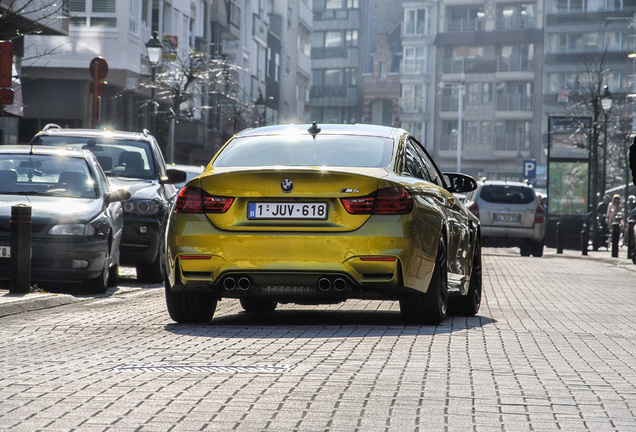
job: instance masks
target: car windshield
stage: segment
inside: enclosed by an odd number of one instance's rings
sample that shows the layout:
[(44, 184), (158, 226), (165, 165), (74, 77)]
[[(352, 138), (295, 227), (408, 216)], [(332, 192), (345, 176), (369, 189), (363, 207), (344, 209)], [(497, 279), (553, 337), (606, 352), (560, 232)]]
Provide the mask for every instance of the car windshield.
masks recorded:
[(314, 138), (308, 135), (295, 136), (291, 139), (281, 136), (240, 137), (232, 140), (220, 153), (213, 162), (213, 167), (275, 166), (279, 165), (290, 166), (322, 166), (345, 167), (387, 167), (391, 161), (393, 146), (393, 140), (384, 138), (340, 135), (336, 136), (325, 135)]
[(502, 204), (527, 204), (532, 203), (535, 198), (534, 190), (529, 187), (509, 185), (488, 185), (482, 187), (480, 195), (481, 199), (487, 202)]
[(40, 145), (76, 149), (86, 149), (94, 153), (106, 175), (113, 177), (126, 177), (146, 179), (156, 179), (155, 165), (150, 145), (147, 141), (128, 140), (116, 139), (106, 137), (97, 138), (41, 135), (34, 140), (34, 145)]
[(56, 155), (18, 154), (0, 153), (0, 194), (25, 195), (60, 196), (86, 198), (97, 198), (96, 184), (86, 162), (83, 158), (72, 158)]

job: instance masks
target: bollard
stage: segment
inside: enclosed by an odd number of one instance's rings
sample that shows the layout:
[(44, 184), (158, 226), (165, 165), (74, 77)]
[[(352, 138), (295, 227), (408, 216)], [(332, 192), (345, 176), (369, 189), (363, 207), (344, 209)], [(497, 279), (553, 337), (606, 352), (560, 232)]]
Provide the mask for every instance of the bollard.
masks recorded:
[(556, 223), (556, 244), (557, 254), (562, 254), (563, 252), (563, 241), (562, 222), (560, 221)]
[(10, 241), (11, 253), (10, 262), (11, 266), (9, 276), (9, 289), (11, 293), (26, 293), (30, 291), (31, 277), (31, 240), (32, 228), (31, 217), (32, 207), (22, 204), (11, 207), (11, 224)]
[(620, 230), (620, 226), (618, 222), (613, 222), (612, 225), (612, 251), (611, 256), (615, 258), (618, 258), (619, 254), (619, 246)]
[(634, 231), (636, 224), (636, 220), (632, 219), (628, 219), (628, 229), (627, 233), (628, 237), (628, 258), (631, 258), (636, 264), (636, 239)]
[(582, 255), (586, 256), (588, 255), (589, 237), (589, 232), (585, 223), (581, 231), (581, 249)]

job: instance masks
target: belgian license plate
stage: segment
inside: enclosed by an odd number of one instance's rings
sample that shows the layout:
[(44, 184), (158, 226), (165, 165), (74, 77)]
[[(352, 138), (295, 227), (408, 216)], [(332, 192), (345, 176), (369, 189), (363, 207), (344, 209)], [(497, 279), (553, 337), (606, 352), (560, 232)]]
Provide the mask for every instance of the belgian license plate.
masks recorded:
[(518, 223), (520, 220), (520, 215), (518, 214), (495, 214), (494, 217), (495, 222), (509, 222)]
[(327, 203), (322, 202), (316, 203), (307, 203), (297, 202), (293, 203), (273, 202), (248, 202), (248, 219), (291, 219), (314, 220), (327, 220)]
[(11, 250), (10, 246), (0, 246), (0, 258), (10, 258), (11, 254)]

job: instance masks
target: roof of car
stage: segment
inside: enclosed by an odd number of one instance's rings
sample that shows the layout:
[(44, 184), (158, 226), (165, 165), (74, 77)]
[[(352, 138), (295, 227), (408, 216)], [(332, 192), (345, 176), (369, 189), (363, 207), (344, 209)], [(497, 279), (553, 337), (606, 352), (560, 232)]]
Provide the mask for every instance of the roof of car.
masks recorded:
[(0, 153), (5, 154), (25, 154), (46, 155), (53, 154), (68, 157), (84, 157), (84, 152), (87, 150), (81, 151), (56, 147), (40, 146), (12, 145), (2, 145), (0, 148)]
[[(332, 124), (327, 123), (323, 124), (316, 124), (316, 127), (321, 129), (317, 132), (316, 136), (327, 135), (348, 135), (388, 137), (392, 137), (397, 134), (406, 133), (404, 130), (392, 127), (364, 124)], [(267, 135), (289, 135), (293, 134), (304, 135), (308, 135), (313, 132), (309, 130), (314, 126), (310, 124), (284, 124), (282, 125), (275, 125), (243, 130), (235, 135), (237, 137), (260, 136)]]
[(499, 180), (485, 180), (480, 183), (483, 185), (502, 185), (519, 186), (528, 187), (532, 188), (533, 187), (529, 184), (524, 182), (517, 181)]
[(43, 129), (36, 134), (36, 136), (49, 135), (76, 137), (91, 137), (98, 138), (109, 137), (115, 139), (122, 139), (147, 140), (150, 135), (149, 131), (145, 130), (142, 132), (136, 132), (100, 129), (63, 128), (54, 124), (47, 124)]

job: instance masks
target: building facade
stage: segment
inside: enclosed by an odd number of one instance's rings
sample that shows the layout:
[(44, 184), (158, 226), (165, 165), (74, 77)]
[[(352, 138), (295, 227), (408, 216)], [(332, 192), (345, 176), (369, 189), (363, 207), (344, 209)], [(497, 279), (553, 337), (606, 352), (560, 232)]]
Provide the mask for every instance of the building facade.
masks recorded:
[(435, 111), (435, 157), (445, 170), (458, 169), (474, 176), (495, 179), (521, 179), (523, 159), (539, 157), (543, 149), (541, 141), (541, 107), (543, 31), (543, 1), (505, 2), (485, 0), (462, 3), (452, 0), (440, 0), (436, 41), (436, 83), (438, 92)]

